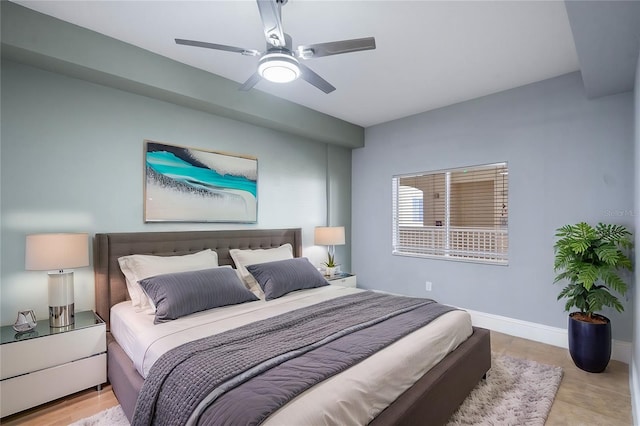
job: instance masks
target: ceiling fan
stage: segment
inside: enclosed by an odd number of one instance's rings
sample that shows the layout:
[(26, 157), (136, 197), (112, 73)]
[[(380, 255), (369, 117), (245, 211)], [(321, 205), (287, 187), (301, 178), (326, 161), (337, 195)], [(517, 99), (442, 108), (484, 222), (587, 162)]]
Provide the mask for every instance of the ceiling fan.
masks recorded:
[(263, 25), (267, 44), (266, 50), (263, 52), (256, 50), (205, 42), (181, 39), (174, 39), (177, 44), (234, 52), (249, 56), (260, 56), (257, 71), (239, 87), (239, 90), (249, 91), (263, 78), (273, 82), (286, 83), (301, 78), (326, 93), (333, 92), (336, 88), (300, 61), (320, 57), (367, 50), (375, 49), (375, 39), (371, 37), (305, 45), (301, 45), (293, 50), (291, 36), (283, 31), (281, 16), (281, 8), (289, 0), (257, 0), (258, 7)]

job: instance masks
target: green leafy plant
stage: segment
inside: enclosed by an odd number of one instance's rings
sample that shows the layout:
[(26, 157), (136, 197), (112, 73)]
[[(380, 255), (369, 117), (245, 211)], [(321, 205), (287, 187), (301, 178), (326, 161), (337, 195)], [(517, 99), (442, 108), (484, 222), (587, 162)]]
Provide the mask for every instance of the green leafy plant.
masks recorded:
[(329, 268), (333, 268), (338, 266), (337, 265), (335, 262), (335, 255), (333, 255), (330, 253), (328, 253), (328, 258), (327, 262), (325, 262), (322, 264)]
[(573, 225), (566, 225), (556, 230), (557, 241), (554, 246), (555, 257), (554, 271), (559, 272), (555, 279), (554, 284), (564, 279), (569, 282), (561, 291), (557, 299), (566, 298), (565, 310), (569, 312), (573, 306), (590, 319), (596, 311), (600, 311), (605, 306), (615, 308), (619, 313), (624, 310), (623, 306), (611, 290), (625, 296), (627, 289), (627, 285), (620, 275), (621, 270), (632, 271), (632, 262), (626, 254), (633, 246), (630, 233), (624, 226), (599, 223), (595, 228), (584, 222)]

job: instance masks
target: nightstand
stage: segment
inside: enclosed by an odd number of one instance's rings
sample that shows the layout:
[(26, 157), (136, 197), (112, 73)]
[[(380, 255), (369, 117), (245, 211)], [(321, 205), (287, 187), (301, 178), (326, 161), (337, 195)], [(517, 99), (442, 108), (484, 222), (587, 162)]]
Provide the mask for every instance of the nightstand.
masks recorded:
[(48, 318), (37, 322), (37, 327), (28, 332), (18, 334), (11, 326), (3, 326), (0, 330), (0, 418), (93, 386), (100, 387), (106, 380), (106, 325), (93, 311), (75, 312), (75, 324), (62, 328), (50, 328)]
[(357, 279), (356, 275), (351, 274), (342, 272), (343, 273), (338, 273), (332, 276), (325, 276), (325, 279), (332, 285), (337, 285), (347, 287), (356, 288), (357, 284)]

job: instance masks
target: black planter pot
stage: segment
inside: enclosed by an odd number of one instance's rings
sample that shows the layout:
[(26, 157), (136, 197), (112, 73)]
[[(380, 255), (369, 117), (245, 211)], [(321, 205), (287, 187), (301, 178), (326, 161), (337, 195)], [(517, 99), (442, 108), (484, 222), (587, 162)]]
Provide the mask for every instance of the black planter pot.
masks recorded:
[(569, 317), (568, 327), (569, 347), (570, 354), (576, 366), (585, 371), (595, 373), (599, 373), (605, 370), (609, 362), (611, 355), (611, 349), (612, 341), (610, 320), (604, 316), (598, 315), (593, 315), (605, 320), (607, 324), (598, 324), (590, 323), (574, 319), (572, 313)]

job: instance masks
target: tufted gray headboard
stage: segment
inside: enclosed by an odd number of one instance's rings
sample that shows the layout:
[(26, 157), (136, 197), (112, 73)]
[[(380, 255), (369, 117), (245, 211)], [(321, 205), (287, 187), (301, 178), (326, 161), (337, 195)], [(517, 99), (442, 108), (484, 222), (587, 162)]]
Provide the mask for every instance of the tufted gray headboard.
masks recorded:
[(274, 248), (286, 243), (292, 244), (295, 258), (302, 255), (302, 237), (300, 228), (295, 229), (259, 229), (237, 230), (161, 232), (107, 233), (96, 234), (94, 241), (95, 301), (97, 314), (105, 321), (109, 330), (110, 308), (116, 304), (129, 299), (124, 276), (121, 271), (118, 262), (118, 257), (134, 254), (145, 254), (161, 256), (183, 255), (197, 252), (208, 248), (217, 252), (220, 265), (234, 265), (229, 253), (229, 248), (245, 249)]

